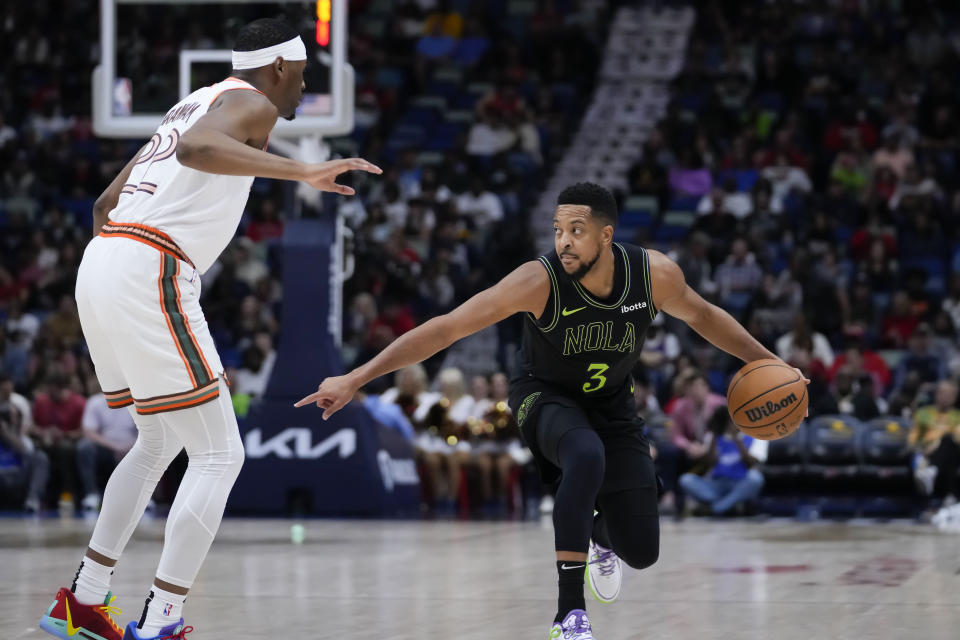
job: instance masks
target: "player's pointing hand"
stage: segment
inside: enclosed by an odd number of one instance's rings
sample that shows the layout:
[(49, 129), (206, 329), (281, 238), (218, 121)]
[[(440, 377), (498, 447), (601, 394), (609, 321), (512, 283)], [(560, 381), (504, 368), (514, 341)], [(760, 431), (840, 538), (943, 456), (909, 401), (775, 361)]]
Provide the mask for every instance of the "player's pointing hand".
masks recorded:
[(334, 182), (338, 176), (349, 171), (363, 171), (378, 175), (383, 173), (381, 168), (361, 158), (348, 158), (307, 165), (302, 181), (319, 190), (336, 193), (343, 195), (352, 195), (356, 192), (350, 187)]
[(356, 384), (347, 376), (339, 376), (325, 379), (319, 386), (317, 391), (296, 402), (294, 406), (298, 408), (313, 403), (324, 410), (323, 419), (327, 420), (344, 406), (352, 399), (358, 388)]

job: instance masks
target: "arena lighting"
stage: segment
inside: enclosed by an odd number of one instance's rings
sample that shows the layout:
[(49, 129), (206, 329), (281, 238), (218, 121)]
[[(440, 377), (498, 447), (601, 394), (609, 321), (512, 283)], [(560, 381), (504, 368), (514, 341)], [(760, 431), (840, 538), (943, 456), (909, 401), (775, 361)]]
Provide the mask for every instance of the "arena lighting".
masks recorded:
[(332, 0), (318, 0), (316, 4), (316, 13), (317, 17), (316, 28), (316, 41), (320, 46), (327, 47), (330, 41), (330, 26), (332, 14)]

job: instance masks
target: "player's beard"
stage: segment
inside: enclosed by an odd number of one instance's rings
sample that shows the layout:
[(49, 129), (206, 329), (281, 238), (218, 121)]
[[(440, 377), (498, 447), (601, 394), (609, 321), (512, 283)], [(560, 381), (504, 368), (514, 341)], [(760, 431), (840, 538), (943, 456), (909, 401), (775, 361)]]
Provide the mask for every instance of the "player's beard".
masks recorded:
[(295, 120), (296, 116), (296, 111), (295, 111), (290, 114), (286, 116), (283, 116), (284, 120), (291, 121)]
[(580, 265), (575, 272), (569, 274), (569, 277), (577, 281), (582, 280), (590, 271), (599, 259), (601, 251), (598, 250), (594, 258), (590, 261)]

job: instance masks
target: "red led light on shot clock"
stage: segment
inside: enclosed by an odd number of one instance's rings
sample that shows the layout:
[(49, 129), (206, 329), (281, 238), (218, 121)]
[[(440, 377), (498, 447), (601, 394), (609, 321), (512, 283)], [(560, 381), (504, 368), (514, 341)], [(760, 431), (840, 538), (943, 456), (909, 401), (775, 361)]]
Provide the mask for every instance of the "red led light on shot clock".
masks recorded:
[(332, 0), (318, 0), (316, 4), (316, 13), (317, 17), (316, 28), (316, 42), (321, 46), (328, 46), (330, 39), (330, 25), (332, 14)]

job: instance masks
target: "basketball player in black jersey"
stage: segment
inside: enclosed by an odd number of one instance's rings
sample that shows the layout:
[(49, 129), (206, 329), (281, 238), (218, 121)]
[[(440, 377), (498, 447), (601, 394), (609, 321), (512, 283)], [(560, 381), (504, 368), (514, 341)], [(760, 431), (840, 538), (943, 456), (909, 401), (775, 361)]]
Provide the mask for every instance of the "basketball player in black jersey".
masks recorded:
[(630, 372), (640, 358), (643, 336), (660, 310), (682, 320), (717, 347), (746, 362), (775, 357), (725, 311), (705, 301), (685, 283), (680, 267), (659, 252), (613, 242), (617, 211), (614, 198), (605, 188), (591, 183), (577, 183), (561, 192), (554, 218), (556, 252), (524, 264), (489, 289), (482, 291), (448, 314), (436, 317), (399, 338), (371, 361), (343, 376), (325, 379), (316, 392), (297, 403), (297, 407), (316, 402), (323, 410), (325, 419), (343, 407), (363, 385), (380, 376), (425, 359), (460, 339), (518, 312), (525, 313), (521, 371), (511, 384), (510, 404), (545, 481), (560, 479), (553, 515), (559, 583), (558, 609), (550, 637), (568, 640), (591, 640), (593, 636), (585, 610), (583, 590), (585, 572), (595, 597), (611, 603), (620, 592), (620, 560), (639, 570), (656, 563), (659, 552), (658, 494), (653, 462), (635, 409)]

